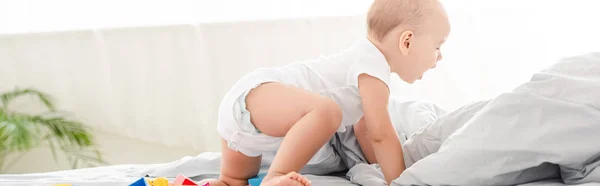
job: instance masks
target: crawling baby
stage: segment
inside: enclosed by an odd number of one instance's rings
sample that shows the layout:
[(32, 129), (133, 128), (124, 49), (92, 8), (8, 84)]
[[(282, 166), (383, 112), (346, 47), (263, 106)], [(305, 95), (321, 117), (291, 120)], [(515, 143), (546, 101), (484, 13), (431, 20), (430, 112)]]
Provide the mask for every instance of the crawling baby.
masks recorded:
[(277, 152), (261, 185), (268, 186), (297, 185), (311, 185), (310, 181), (298, 173), (331, 138), (337, 132), (344, 132), (348, 126), (354, 126), (358, 141), (369, 162), (380, 164), (387, 183), (398, 177), (405, 169), (400, 142), (392, 124), (388, 112), (390, 77), (394, 72), (405, 82), (412, 83), (421, 78), (426, 71), (435, 67), (437, 62), (442, 60), (441, 47), (450, 31), (449, 21), (441, 4), (436, 0), (375, 0), (371, 6), (366, 19), (367, 31), (366, 36), (347, 49), (321, 58), (296, 62), (283, 66), (259, 68), (242, 77), (225, 95), (220, 105), (218, 119), (218, 130), (222, 139), (222, 156), (220, 176), (218, 180), (207, 180), (211, 186), (239, 186), (248, 184), (248, 179), (257, 175), (260, 169), (262, 153)]

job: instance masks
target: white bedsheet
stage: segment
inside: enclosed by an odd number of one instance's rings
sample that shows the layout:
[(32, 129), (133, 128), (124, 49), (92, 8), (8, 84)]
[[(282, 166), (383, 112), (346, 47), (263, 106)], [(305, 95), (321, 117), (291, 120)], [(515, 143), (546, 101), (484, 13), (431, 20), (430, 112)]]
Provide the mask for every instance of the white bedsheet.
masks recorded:
[[(206, 178), (215, 178), (219, 172), (218, 162), (220, 161), (220, 153), (207, 152), (194, 157), (184, 157), (179, 160), (162, 164), (135, 165), (135, 164), (108, 166), (102, 167), (44, 173), (26, 174), (6, 174), (0, 175), (0, 186), (49, 186), (53, 184), (67, 183), (76, 186), (126, 186), (132, 183), (138, 179), (148, 174), (152, 176), (161, 177), (167, 177), (170, 181), (179, 174), (185, 175), (196, 181)], [(321, 176), (307, 175), (314, 185), (341, 186), (356, 186), (342, 176)]]
[[(139, 165), (134, 164), (120, 165), (83, 169), (31, 174), (22, 174), (16, 175), (6, 174), (0, 175), (0, 186), (49, 186), (53, 184), (67, 183), (76, 186), (126, 186), (147, 174), (153, 174), (168, 177), (171, 181), (175, 175), (180, 173), (186, 175), (199, 175), (190, 178), (197, 181), (207, 177), (215, 177), (218, 173), (218, 167), (213, 164), (218, 161), (220, 157), (220, 153), (212, 153), (203, 153), (195, 157), (185, 157), (179, 160), (164, 164), (159, 164)], [(357, 186), (342, 176), (322, 176), (306, 175), (312, 182), (314, 186)], [(365, 183), (373, 183), (384, 179), (376, 169), (362, 169), (366, 172), (356, 172), (359, 174), (357, 180), (368, 181)], [(564, 185), (559, 182), (552, 180), (543, 181), (526, 184), (521, 186), (555, 186)], [(592, 184), (583, 184), (582, 186), (594, 185)], [(366, 179), (376, 180), (370, 181)]]
[(48, 186), (54, 184), (71, 184), (75, 186), (81, 185), (82, 186), (103, 186), (112, 185), (117, 186), (124, 185), (128, 185), (143, 176), (143, 171), (153, 167), (160, 166), (159, 164), (147, 165), (137, 165), (132, 164), (128, 165), (120, 165), (81, 169), (64, 171), (29, 174), (6, 174), (0, 175), (0, 186)]

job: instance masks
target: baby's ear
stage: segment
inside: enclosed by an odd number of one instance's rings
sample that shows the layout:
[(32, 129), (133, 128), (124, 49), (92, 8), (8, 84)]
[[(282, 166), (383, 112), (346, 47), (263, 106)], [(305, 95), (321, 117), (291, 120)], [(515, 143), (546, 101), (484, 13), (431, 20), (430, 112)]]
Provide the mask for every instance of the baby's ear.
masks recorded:
[(403, 56), (404, 55), (408, 55), (410, 50), (412, 40), (413, 36), (414, 35), (412, 31), (408, 30), (406, 30), (400, 34), (399, 41), (398, 46), (399, 44), (399, 49)]

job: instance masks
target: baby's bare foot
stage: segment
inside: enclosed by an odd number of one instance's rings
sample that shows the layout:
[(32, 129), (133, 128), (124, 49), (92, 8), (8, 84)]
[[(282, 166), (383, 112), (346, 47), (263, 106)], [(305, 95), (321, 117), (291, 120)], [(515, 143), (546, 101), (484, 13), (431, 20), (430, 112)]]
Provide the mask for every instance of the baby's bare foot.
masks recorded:
[(305, 186), (310, 186), (311, 184), (310, 180), (309, 180), (304, 176), (303, 176), (300, 174), (293, 172), (291, 172), (296, 174), (293, 174), (291, 178), (294, 179), (295, 179), (300, 182)]
[(310, 181), (303, 176), (295, 172), (291, 172), (285, 175), (276, 175), (270, 176), (270, 178), (265, 177), (267, 178), (261, 184), (261, 186), (310, 186)]

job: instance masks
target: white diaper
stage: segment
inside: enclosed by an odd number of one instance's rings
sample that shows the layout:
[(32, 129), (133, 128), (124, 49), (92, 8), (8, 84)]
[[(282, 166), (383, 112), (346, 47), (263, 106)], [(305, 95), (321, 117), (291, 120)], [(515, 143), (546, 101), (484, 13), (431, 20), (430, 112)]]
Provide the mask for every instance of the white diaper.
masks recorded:
[(268, 136), (259, 132), (250, 121), (250, 115), (245, 106), (245, 98), (250, 90), (264, 83), (271, 82), (279, 82), (278, 78), (274, 75), (270, 75), (268, 69), (260, 69), (243, 77), (235, 84), (225, 96), (220, 104), (218, 118), (218, 131), (223, 139), (228, 142), (228, 147), (251, 157), (256, 157), (261, 155), (265, 152), (277, 151), (279, 145), (283, 139), (282, 137), (276, 137)]
[[(257, 130), (250, 120), (251, 114), (246, 108), (245, 100), (249, 91), (264, 83), (273, 82), (278, 82), (283, 83), (278, 76), (278, 72), (267, 68), (263, 68), (247, 75), (240, 79), (224, 97), (219, 108), (218, 123), (218, 131), (223, 139), (227, 142), (229, 148), (250, 157), (256, 157), (262, 155), (267, 155), (262, 158), (269, 163), (277, 151), (284, 137), (275, 137), (266, 135)], [(340, 159), (330, 145), (326, 144), (315, 154), (308, 164), (325, 164), (329, 166), (330, 170), (339, 168)]]

